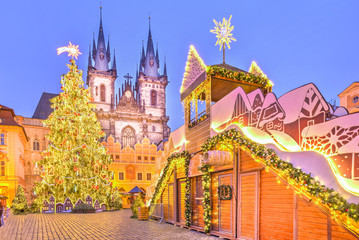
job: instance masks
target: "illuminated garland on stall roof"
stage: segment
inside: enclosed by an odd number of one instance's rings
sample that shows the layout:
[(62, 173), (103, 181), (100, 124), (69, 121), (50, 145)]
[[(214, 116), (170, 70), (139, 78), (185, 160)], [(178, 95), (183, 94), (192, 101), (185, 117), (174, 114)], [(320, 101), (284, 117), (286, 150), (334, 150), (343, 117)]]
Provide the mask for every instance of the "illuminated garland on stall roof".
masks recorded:
[(272, 85), (271, 81), (267, 78), (260, 76), (255, 75), (251, 73), (234, 71), (224, 68), (217, 66), (207, 66), (207, 74), (209, 74), (212, 76), (219, 76), (233, 79), (244, 82), (257, 84), (261, 85), (266, 88), (271, 86)]
[[(207, 140), (202, 146), (203, 153), (213, 149), (217, 145), (225, 144), (227, 146), (239, 145), (241, 149), (251, 154), (254, 160), (265, 166), (267, 171), (271, 170), (275, 174), (278, 176), (278, 183), (282, 180), (288, 182), (289, 185), (294, 188), (297, 194), (304, 195), (308, 197), (313, 202), (320, 207), (326, 209), (331, 215), (333, 219), (335, 219), (358, 236), (359, 230), (358, 226), (359, 216), (359, 204), (349, 203), (333, 189), (327, 187), (311, 176), (311, 174), (306, 173), (300, 169), (294, 167), (293, 164), (282, 160), (276, 155), (275, 151), (264, 146), (256, 143), (244, 136), (238, 131), (234, 129), (230, 129)], [(205, 215), (205, 231), (208, 232), (210, 228), (211, 221), (211, 208), (210, 203), (205, 197), (210, 194), (209, 192), (209, 180), (205, 175), (210, 173), (210, 166), (203, 164), (202, 169), (204, 173), (204, 181), (203, 188), (205, 191), (204, 207)]]

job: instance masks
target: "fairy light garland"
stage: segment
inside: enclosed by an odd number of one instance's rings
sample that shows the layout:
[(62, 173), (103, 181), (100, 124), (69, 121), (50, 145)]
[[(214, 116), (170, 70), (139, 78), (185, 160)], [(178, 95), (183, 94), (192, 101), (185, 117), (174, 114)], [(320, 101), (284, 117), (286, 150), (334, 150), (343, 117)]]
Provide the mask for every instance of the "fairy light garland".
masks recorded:
[[(188, 176), (189, 170), (189, 161), (190, 159), (188, 151), (182, 151), (184, 152), (172, 154), (167, 160), (167, 164), (162, 171), (160, 176), (158, 180), (153, 194), (149, 203), (149, 205), (154, 206), (154, 204), (158, 202), (163, 192), (166, 187), (172, 173), (176, 165), (179, 167), (184, 167), (185, 169), (186, 180), (185, 184), (186, 190), (185, 199), (186, 197), (185, 204), (185, 225), (189, 227), (191, 218), (190, 193), (190, 180)], [(151, 207), (149, 212), (152, 213), (155, 207)]]
[[(294, 189), (297, 194), (303, 195), (310, 199), (313, 203), (326, 210), (335, 220), (339, 221), (341, 225), (345, 225), (348, 229), (357, 235), (359, 235), (359, 229), (358, 225), (359, 217), (359, 204), (349, 203), (333, 189), (327, 187), (314, 178), (309, 174), (304, 172), (300, 169), (293, 166), (293, 164), (282, 160), (276, 155), (275, 151), (264, 146), (256, 143), (244, 136), (238, 131), (234, 129), (231, 129), (208, 139), (202, 146), (203, 153), (213, 149), (217, 145), (224, 144), (228, 146), (238, 145), (243, 150), (251, 155), (253, 159), (266, 167), (266, 171), (270, 171), (276, 175), (279, 182), (286, 182)], [(209, 188), (209, 184), (210, 166), (208, 165), (202, 165), (202, 171), (204, 174), (204, 182), (203, 186), (205, 198), (203, 201), (204, 205), (204, 212), (205, 232), (210, 231), (211, 221), (211, 210), (210, 201), (207, 201), (206, 196), (210, 194)]]
[(269, 79), (259, 75), (258, 76), (251, 73), (234, 71), (224, 68), (217, 66), (207, 66), (207, 74), (208, 74), (212, 76), (219, 76), (233, 79), (244, 82), (257, 84), (261, 85), (266, 88), (272, 86), (272, 82)]

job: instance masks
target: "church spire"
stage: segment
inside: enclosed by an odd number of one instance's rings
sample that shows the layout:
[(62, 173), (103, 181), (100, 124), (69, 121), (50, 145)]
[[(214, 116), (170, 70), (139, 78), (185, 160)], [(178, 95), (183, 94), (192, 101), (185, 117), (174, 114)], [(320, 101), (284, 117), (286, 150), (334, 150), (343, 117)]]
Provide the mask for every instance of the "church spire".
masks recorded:
[(107, 51), (106, 47), (104, 34), (102, 20), (102, 5), (100, 8), (100, 24), (98, 38), (96, 53), (95, 58), (95, 65), (94, 67), (98, 70), (103, 71), (107, 71), (109, 70), (108, 63), (110, 58), (107, 55)]
[(116, 71), (117, 69), (115, 55), (115, 49), (114, 52), (114, 56), (112, 65), (112, 69), (110, 70)]
[(96, 48), (95, 38), (95, 34), (93, 31), (93, 40), (92, 53), (92, 57), (95, 61), (96, 51), (97, 53)]
[(89, 49), (88, 64), (88, 68), (92, 68), (91, 52), (91, 45), (89, 45)]
[(157, 67), (159, 68), (160, 67), (159, 64), (159, 59), (158, 46), (158, 41), (156, 44), (156, 55)]
[(167, 72), (166, 61), (166, 56), (164, 59), (164, 71), (163, 76), (167, 76)]
[(158, 66), (154, 50), (152, 37), (150, 23), (150, 17), (149, 20), (149, 31), (147, 45), (144, 70), (145, 75), (153, 77), (158, 77)]
[(107, 55), (108, 61), (109, 63), (111, 59), (110, 48), (110, 35), (108, 35), (108, 39), (107, 50)]
[[(140, 62), (140, 70), (142, 65), (143, 68), (144, 67), (145, 61), (145, 53), (144, 46), (144, 42), (142, 39), (142, 56), (141, 53), (139, 54), (141, 55)], [(141, 70), (140, 71), (141, 73)]]

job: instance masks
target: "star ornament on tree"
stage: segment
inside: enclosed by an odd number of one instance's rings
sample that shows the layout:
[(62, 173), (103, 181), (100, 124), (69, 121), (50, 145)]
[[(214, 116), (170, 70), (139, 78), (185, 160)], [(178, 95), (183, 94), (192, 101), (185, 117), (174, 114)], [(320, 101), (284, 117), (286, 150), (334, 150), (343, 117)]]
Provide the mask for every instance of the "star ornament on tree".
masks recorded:
[(227, 21), (224, 17), (222, 22), (217, 22), (214, 18), (213, 20), (215, 24), (215, 28), (209, 31), (211, 32), (215, 34), (216, 34), (217, 40), (216, 44), (214, 45), (219, 45), (220, 47), (219, 51), (220, 50), (225, 46), (226, 43), (227, 45), (227, 46), (230, 50), (230, 44), (232, 40), (235, 41), (237, 40), (234, 38), (232, 33), (231, 33), (234, 28), (234, 26), (230, 26), (231, 23), (230, 23), (232, 15), (231, 15)]
[(68, 56), (75, 57), (77, 59), (79, 54), (83, 54), (79, 51), (79, 45), (74, 45), (70, 42), (69, 41), (69, 45), (64, 47), (57, 48), (57, 55), (59, 55), (64, 52), (68, 52)]

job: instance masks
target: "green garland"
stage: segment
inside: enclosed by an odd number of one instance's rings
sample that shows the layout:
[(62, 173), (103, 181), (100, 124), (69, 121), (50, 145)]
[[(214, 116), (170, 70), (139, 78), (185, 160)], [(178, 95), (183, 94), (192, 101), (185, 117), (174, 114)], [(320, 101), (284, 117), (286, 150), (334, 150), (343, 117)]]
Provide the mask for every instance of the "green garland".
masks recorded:
[(187, 154), (185, 160), (185, 173), (186, 177), (185, 182), (185, 191), (186, 189), (185, 196), (185, 226), (190, 227), (191, 221), (191, 198), (190, 194), (191, 186), (191, 182), (189, 176), (189, 166), (190, 158), (188, 153), (186, 150)]
[(217, 193), (218, 191), (218, 196), (219, 200), (231, 200), (232, 198), (232, 189), (231, 185), (220, 185), (222, 186), (218, 186)]
[[(321, 184), (318, 180), (314, 179), (310, 174), (304, 172), (300, 169), (294, 167), (293, 164), (282, 160), (276, 155), (275, 151), (264, 146), (256, 143), (244, 136), (238, 131), (234, 129), (230, 129), (207, 140), (202, 146), (203, 153), (210, 150), (220, 143), (224, 143), (227, 145), (239, 145), (244, 150), (252, 154), (253, 157), (264, 165), (278, 173), (281, 178), (295, 186), (300, 187), (302, 191), (306, 193), (313, 198), (317, 199), (322, 204), (326, 206), (331, 210), (331, 214), (336, 214), (337, 210), (341, 214), (345, 215), (356, 222), (359, 220), (359, 204), (349, 203), (333, 189)], [(210, 205), (205, 205), (205, 208), (210, 210)]]
[(202, 164), (201, 169), (200, 169), (203, 173), (202, 181), (202, 185), (204, 192), (203, 204), (204, 206), (204, 231), (205, 233), (209, 233), (211, 224), (211, 213), (210, 194), (210, 178), (211, 166), (207, 164)]
[(218, 76), (234, 79), (239, 81), (257, 84), (259, 84), (266, 88), (270, 86), (271, 86), (270, 80), (261, 76), (257, 76), (253, 74), (245, 72), (238, 72), (217, 66), (208, 66), (207, 69), (207, 74), (209, 74), (212, 76), (220, 75)]
[[(157, 203), (164, 189), (167, 185), (167, 184), (176, 164), (176, 160), (180, 159), (184, 159), (184, 163), (186, 178), (186, 191), (185, 214), (185, 225), (190, 227), (191, 215), (190, 192), (190, 180), (188, 176), (189, 170), (189, 163), (190, 159), (189, 152), (187, 151), (182, 151), (184, 152), (172, 154), (167, 160), (167, 163), (163, 170), (162, 174), (159, 179), (156, 185), (155, 190), (151, 198), (150, 203), (151, 204)], [(150, 213), (152, 213), (154, 209), (153, 210), (153, 206), (150, 210)]]

